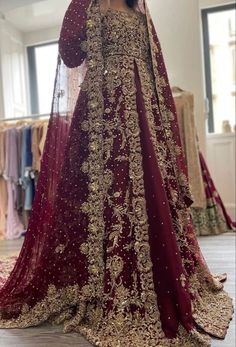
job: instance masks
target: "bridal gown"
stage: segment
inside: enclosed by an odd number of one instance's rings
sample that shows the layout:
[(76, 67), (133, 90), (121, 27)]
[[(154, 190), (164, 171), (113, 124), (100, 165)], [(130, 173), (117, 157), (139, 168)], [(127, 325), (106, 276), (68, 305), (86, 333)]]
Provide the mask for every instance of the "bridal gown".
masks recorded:
[[(67, 139), (63, 158), (53, 208), (47, 208), (48, 202), (41, 191), (48, 182), (47, 164), (55, 158), (49, 154), (52, 143), (47, 139), (32, 216), (23, 247), (13, 272), (0, 292), (0, 328), (23, 328), (38, 325), (46, 321), (56, 324), (64, 323), (65, 332), (76, 331), (84, 335), (93, 345), (105, 347), (210, 346), (209, 334), (224, 339), (232, 313), (232, 303), (219, 281), (211, 275), (198, 246), (189, 212), (191, 200), (178, 134), (177, 122), (172, 128), (169, 121), (175, 122), (172, 114), (161, 110), (165, 101), (156, 89), (156, 69), (164, 66), (154, 66), (146, 15), (140, 12), (126, 13), (110, 9), (100, 21), (97, 8), (91, 9), (90, 20), (85, 15), (86, 6), (91, 2), (72, 1), (65, 17), (60, 40), (60, 54), (65, 64), (70, 68), (80, 65), (89, 50), (102, 48), (103, 64), (88, 57), (88, 67), (93, 71), (94, 81), (89, 73), (85, 76), (74, 111), (70, 128), (56, 124)], [(96, 20), (101, 24), (101, 47), (92, 34), (87, 39), (87, 47), (81, 52), (80, 45), (84, 38), (84, 27), (91, 31)], [(102, 88), (91, 98), (99, 69), (102, 69)], [(159, 88), (169, 88), (165, 73), (159, 81)], [(39, 217), (42, 209), (45, 214), (43, 226)], [(102, 106), (103, 113), (100, 119), (95, 118)], [(55, 152), (60, 140), (54, 138)], [(172, 103), (171, 93), (168, 101)], [(152, 32), (155, 41), (154, 26)], [(54, 187), (49, 184), (49, 191)]]

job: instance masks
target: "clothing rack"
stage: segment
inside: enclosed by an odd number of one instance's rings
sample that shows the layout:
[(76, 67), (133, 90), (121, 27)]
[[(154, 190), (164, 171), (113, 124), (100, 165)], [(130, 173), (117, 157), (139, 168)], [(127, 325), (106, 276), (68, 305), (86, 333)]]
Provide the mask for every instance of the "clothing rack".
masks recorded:
[(50, 117), (50, 114), (38, 114), (34, 115), (21, 117), (9, 118), (4, 118), (0, 119), (0, 123), (2, 122), (17, 121), (28, 119), (37, 119), (45, 117)]

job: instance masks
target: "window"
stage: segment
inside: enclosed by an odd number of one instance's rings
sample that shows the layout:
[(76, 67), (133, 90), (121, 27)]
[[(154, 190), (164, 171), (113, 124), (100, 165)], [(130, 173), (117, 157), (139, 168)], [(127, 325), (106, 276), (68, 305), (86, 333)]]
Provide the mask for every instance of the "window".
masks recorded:
[(236, 74), (235, 50), (236, 38), (235, 21), (236, 11), (234, 4), (202, 10), (202, 15), (204, 42), (205, 69), (206, 79), (206, 91), (209, 104), (209, 110), (208, 129), (210, 133), (218, 133), (222, 132), (222, 125), (223, 121), (228, 120), (233, 128), (235, 121), (235, 102)]
[(49, 114), (51, 110), (51, 105), (52, 101), (54, 84), (57, 61), (58, 51), (58, 43), (51, 43), (50, 44), (38, 45), (39, 46), (28, 47), (29, 76), (30, 84), (30, 90), (31, 110), (32, 114)]

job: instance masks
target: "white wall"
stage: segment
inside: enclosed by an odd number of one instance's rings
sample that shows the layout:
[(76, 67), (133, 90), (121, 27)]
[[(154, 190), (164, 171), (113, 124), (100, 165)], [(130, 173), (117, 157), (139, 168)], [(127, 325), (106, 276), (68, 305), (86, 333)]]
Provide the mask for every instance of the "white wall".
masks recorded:
[(24, 6), (40, 1), (44, 1), (42, 0), (7, 0), (0, 0), (0, 8), (2, 12), (9, 11), (9, 10)]
[(22, 34), (12, 25), (2, 18), (0, 20), (0, 74), (1, 78), (0, 93), (0, 100), (1, 104), (0, 109), (0, 118), (6, 115), (9, 117), (18, 117), (26, 114), (27, 110), (26, 93), (26, 84), (25, 61), (24, 57), (25, 55), (25, 47), (24, 47)]
[(176, 1), (170, 0), (161, 1), (153, 0), (148, 0), (149, 5), (156, 29), (161, 42), (170, 80), (171, 86), (178, 86), (186, 90), (193, 92), (195, 97), (195, 110), (196, 122), (201, 148), (205, 153), (205, 140), (206, 126), (204, 110), (203, 73), (202, 52), (201, 45), (200, 14), (198, 0), (180, 0)]
[(12, 118), (30, 114), (30, 104), (28, 78), (28, 72), (26, 48), (28, 46), (54, 41), (58, 39), (60, 31), (60, 26), (31, 32), (23, 33), (18, 30), (6, 20), (0, 19), (0, 118), (8, 117)]
[(44, 43), (51, 42), (58, 40), (60, 32), (60, 26), (56, 26), (48, 29), (39, 30), (30, 32), (27, 32), (23, 34), (23, 41), (25, 46), (32, 46), (32, 45)]

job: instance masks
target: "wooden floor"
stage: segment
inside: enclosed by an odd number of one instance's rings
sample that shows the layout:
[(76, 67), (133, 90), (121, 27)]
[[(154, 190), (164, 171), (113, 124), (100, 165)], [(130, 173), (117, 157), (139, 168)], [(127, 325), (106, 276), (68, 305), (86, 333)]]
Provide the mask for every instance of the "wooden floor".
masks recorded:
[[(46, 325), (41, 327), (18, 330), (0, 330), (0, 347), (68, 347), (72, 346), (83, 347), (90, 347), (92, 346), (77, 334), (63, 334), (60, 327), (53, 327)], [(212, 272), (215, 273), (228, 272), (228, 280), (224, 287), (232, 297), (235, 298), (235, 238), (234, 234), (225, 234), (220, 236), (208, 237), (201, 237), (199, 240), (204, 255)], [(232, 347), (236, 346), (235, 337), (235, 317), (230, 326), (227, 337), (224, 341), (212, 340), (212, 347)], [(12, 255), (19, 251), (21, 245), (21, 241), (4, 241), (0, 242), (0, 256)]]

